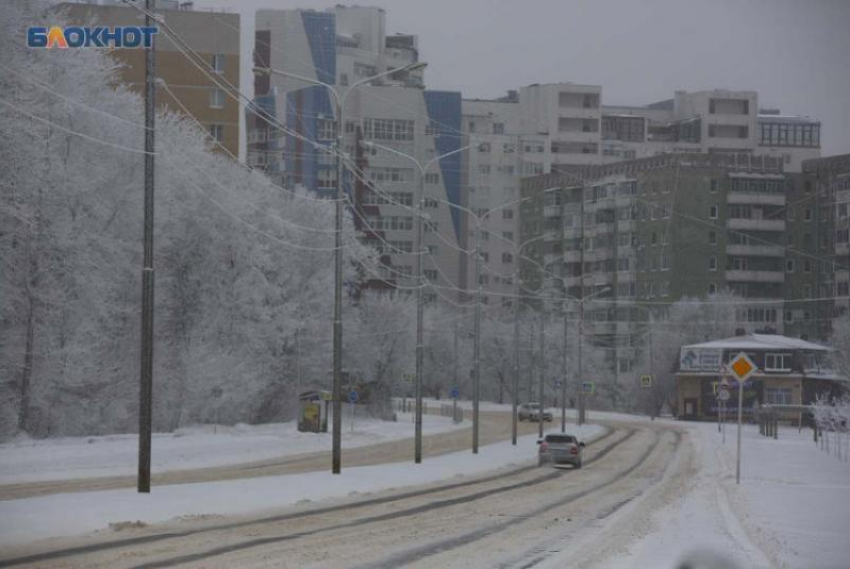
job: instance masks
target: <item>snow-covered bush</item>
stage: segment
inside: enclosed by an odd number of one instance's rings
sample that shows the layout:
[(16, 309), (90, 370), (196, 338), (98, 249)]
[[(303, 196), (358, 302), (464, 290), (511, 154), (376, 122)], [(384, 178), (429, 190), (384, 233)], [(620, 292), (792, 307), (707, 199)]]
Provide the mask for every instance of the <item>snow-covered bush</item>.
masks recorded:
[(850, 459), (848, 455), (848, 445), (850, 445), (850, 395), (830, 399), (824, 396), (818, 396), (811, 406), (815, 422), (820, 435), (820, 445), (822, 449), (846, 461)]

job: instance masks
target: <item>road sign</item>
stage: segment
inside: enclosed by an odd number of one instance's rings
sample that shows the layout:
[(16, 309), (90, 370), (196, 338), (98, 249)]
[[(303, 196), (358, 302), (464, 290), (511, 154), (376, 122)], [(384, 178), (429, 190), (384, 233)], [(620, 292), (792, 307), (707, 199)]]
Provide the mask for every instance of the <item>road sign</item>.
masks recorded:
[(724, 402), (729, 400), (730, 398), (730, 393), (728, 389), (721, 389), (717, 395), (717, 399)]
[(595, 390), (595, 383), (593, 382), (582, 382), (581, 385), (581, 392), (589, 394), (593, 394)]
[(740, 352), (730, 361), (729, 370), (733, 377), (738, 383), (738, 418), (736, 460), (736, 484), (740, 484), (741, 457), (743, 397), (744, 385), (747, 379), (758, 369), (754, 363), (744, 352)]
[(357, 402), (358, 400), (358, 392), (355, 390), (351, 390), (348, 395), (349, 402), (353, 404)]
[(650, 388), (652, 385), (653, 380), (653, 376), (646, 374), (648, 375), (644, 375), (640, 376), (640, 384), (642, 388)]
[(450, 396), (453, 400), (458, 398), (460, 393), (458, 387), (453, 387), (450, 392)]
[(757, 366), (754, 363), (744, 352), (741, 352), (730, 361), (729, 370), (732, 376), (740, 382), (744, 382), (757, 370)]

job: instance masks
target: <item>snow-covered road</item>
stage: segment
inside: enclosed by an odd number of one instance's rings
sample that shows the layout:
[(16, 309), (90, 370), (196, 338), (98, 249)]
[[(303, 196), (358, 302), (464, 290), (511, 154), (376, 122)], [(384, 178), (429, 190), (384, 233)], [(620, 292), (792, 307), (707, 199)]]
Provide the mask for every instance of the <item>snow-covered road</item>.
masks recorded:
[[(734, 485), (734, 436), (723, 445), (714, 425), (675, 422), (609, 414), (604, 417), (610, 431), (587, 446), (584, 469), (537, 469), (533, 463), (535, 435), (527, 435), (516, 449), (506, 442), (483, 446), (478, 457), (466, 452), (431, 457), (421, 465), (399, 464), (351, 468), (342, 477), (314, 474), (277, 477), (161, 488), (163, 500), (174, 502), (171, 510), (161, 509), (150, 521), (183, 515), (155, 525), (124, 523), (88, 536), (16, 545), (0, 550), (0, 560), (67, 566), (155, 567), (172, 565), (263, 567), (292, 566), (377, 567), (411, 565), (426, 567), (584, 567), (588, 568), (673, 567), (687, 555), (701, 555), (707, 550), (726, 559), (729, 567), (847, 568), (850, 550), (842, 532), (850, 525), (850, 465), (816, 449), (809, 432), (782, 428), (779, 440), (762, 438), (754, 427), (746, 427), (742, 486)], [(107, 493), (50, 496), (13, 502), (19, 519), (34, 523), (23, 512), (56, 508), (74, 510), (74, 500), (109, 502)], [(300, 503), (284, 507), (276, 497), (312, 490), (318, 503)], [(192, 493), (209, 494), (208, 508), (198, 508)], [(133, 505), (116, 503), (118, 513), (133, 511)], [(132, 514), (113, 521), (134, 522)]]

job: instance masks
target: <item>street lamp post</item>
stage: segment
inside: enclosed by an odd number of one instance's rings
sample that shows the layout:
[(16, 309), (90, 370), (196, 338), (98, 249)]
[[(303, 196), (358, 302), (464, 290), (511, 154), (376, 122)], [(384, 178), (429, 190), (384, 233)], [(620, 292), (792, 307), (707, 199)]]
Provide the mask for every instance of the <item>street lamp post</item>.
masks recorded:
[(422, 411), (424, 332), (424, 313), (423, 292), (424, 284), (422, 280), (424, 251), (422, 246), (423, 236), (423, 217), (424, 185), (425, 175), (429, 167), (438, 161), (449, 156), (468, 150), (468, 145), (435, 157), (423, 164), (414, 157), (389, 147), (369, 141), (366, 141), (366, 146), (383, 150), (408, 160), (416, 165), (418, 174), (416, 204), (416, 224), (414, 250), (416, 254), (416, 270), (415, 277), (417, 285), (416, 290), (416, 339), (415, 374), (415, 463), (419, 464), (422, 460)]
[(344, 149), (344, 104), (347, 97), (354, 89), (372, 81), (394, 73), (408, 72), (424, 68), (425, 63), (415, 62), (401, 68), (388, 70), (360, 80), (350, 85), (340, 94), (334, 85), (315, 79), (276, 69), (253, 67), (254, 73), (276, 74), (326, 88), (334, 98), (336, 115), (336, 138), (334, 151), (337, 179), (337, 191), (335, 207), (334, 285), (333, 363), (333, 375), (332, 398), (333, 402), (332, 449), (332, 473), (337, 474), (341, 473), (341, 446), (342, 352), (342, 274), (343, 270), (342, 245), (343, 205), (345, 164), (342, 158)]

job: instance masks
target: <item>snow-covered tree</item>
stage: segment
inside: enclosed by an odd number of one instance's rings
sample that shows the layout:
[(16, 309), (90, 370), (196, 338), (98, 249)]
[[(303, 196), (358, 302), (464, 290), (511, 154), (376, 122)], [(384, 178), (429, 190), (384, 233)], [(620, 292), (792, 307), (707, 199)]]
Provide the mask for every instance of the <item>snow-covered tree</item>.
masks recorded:
[[(0, 125), (0, 312), (0, 437), (20, 429), (37, 436), (135, 430), (137, 421), (143, 158), (143, 118), (140, 96), (119, 84), (115, 62), (105, 50), (29, 50), (20, 36), (29, 24), (43, 21), (47, 3), (14, 1), (0, 4)], [(286, 192), (213, 150), (205, 132), (189, 118), (160, 109), (157, 118), (155, 242), (155, 429), (170, 429), (186, 422), (210, 420), (217, 405), (224, 421), (253, 421), (286, 418), (295, 389), (295, 361), (300, 355), (305, 373), (313, 379), (330, 369), (329, 340), (332, 322), (333, 205), (311, 196)], [(347, 280), (355, 279), (357, 264), (373, 262), (372, 254), (356, 241), (352, 224), (347, 220), (344, 238)], [(296, 349), (296, 336), (304, 338), (301, 354)]]

